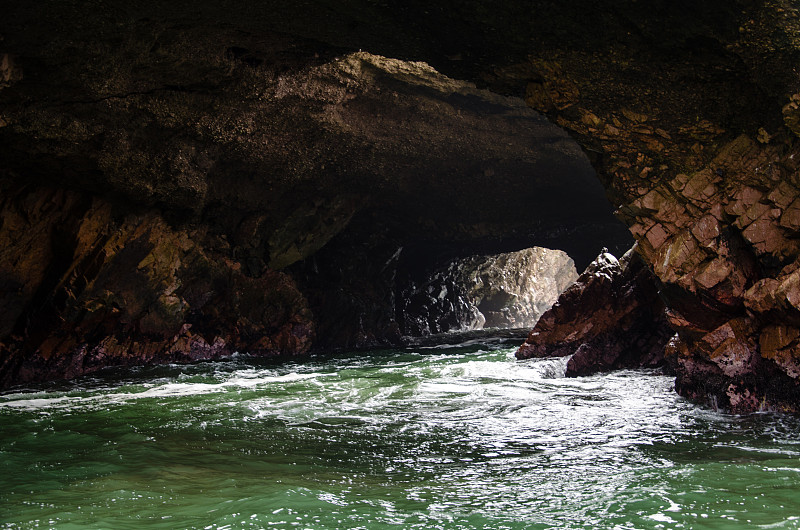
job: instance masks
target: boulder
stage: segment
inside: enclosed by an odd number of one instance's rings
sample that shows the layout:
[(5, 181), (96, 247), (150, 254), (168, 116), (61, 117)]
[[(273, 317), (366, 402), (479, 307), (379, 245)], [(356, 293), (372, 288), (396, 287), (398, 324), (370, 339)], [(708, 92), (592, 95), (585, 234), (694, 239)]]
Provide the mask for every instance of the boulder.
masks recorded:
[(666, 321), (664, 305), (658, 294), (658, 281), (633, 248), (619, 260), (604, 250), (540, 319), (516, 354), (518, 359), (573, 355), (567, 366), (567, 376), (578, 376), (622, 368), (656, 367), (665, 366), (664, 349), (673, 332)]
[(408, 335), (415, 336), (452, 331), (476, 330), (486, 328), (531, 328), (543, 313), (552, 306), (559, 296), (578, 276), (572, 259), (564, 251), (535, 247), (514, 252), (485, 256), (475, 256), (453, 260), (443, 267), (416, 280), (409, 279), (406, 287), (400, 289), (400, 319), (404, 332)]

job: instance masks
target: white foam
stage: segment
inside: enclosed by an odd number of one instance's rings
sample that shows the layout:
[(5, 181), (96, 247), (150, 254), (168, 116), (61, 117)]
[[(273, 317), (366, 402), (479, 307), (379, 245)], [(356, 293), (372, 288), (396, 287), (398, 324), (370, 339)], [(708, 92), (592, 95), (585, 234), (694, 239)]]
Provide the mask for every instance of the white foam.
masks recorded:
[[(243, 370), (232, 373), (230, 379), (217, 383), (182, 382), (178, 381), (154, 385), (142, 391), (108, 393), (108, 389), (99, 390), (97, 394), (71, 395), (52, 397), (38, 397), (24, 398), (32, 394), (0, 396), (0, 408), (5, 407), (19, 409), (34, 410), (52, 408), (81, 407), (92, 406), (99, 404), (119, 403), (139, 399), (182, 397), (186, 396), (230, 392), (237, 389), (251, 389), (272, 384), (300, 381), (333, 375), (316, 373), (302, 374), (295, 372), (276, 376), (272, 371), (268, 372), (256, 370)], [(43, 393), (32, 396), (46, 395)]]

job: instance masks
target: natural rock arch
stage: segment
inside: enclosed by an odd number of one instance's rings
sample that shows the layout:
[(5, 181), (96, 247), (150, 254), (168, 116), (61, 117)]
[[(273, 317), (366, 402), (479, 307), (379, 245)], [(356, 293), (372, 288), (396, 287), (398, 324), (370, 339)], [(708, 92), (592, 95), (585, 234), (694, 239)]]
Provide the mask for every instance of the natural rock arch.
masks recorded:
[[(3, 263), (9, 296), (4, 297), (5, 384), (33, 379), (79, 375), (108, 365), (213, 358), (241, 351), (271, 355), (297, 355), (316, 347), (365, 347), (398, 340), (393, 284), (398, 262), (430, 265), (485, 249), (497, 251), (547, 243), (590, 257), (608, 238), (628, 243), (627, 231), (613, 216), (584, 154), (565, 133), (516, 98), (503, 97), (442, 75), (426, 64), (389, 59), (361, 52), (285, 70), (227, 52), (199, 57), (205, 68), (224, 70), (213, 92), (164, 88), (75, 101), (63, 93), (59, 102), (13, 101), (27, 96), (24, 73), (8, 89), (12, 103), (4, 113), (7, 159)], [(62, 190), (56, 183), (65, 174), (72, 190)], [(38, 175), (38, 186), (22, 184), (29, 175)], [(184, 58), (179, 46), (174, 61)]]

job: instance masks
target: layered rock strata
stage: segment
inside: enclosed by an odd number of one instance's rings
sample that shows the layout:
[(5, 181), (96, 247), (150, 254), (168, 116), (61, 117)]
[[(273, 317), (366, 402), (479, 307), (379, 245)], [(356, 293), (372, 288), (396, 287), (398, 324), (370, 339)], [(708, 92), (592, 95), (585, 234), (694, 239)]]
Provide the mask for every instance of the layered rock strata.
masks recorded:
[[(800, 52), (800, 14), (786, 2), (767, 2), (757, 5), (711, 5), (678, 13), (663, 5), (653, 5), (649, 14), (631, 5), (625, 17), (636, 31), (627, 33), (628, 45), (588, 50), (573, 48), (531, 57), (529, 62), (503, 71), (498, 75), (528, 76), (527, 102), (570, 131), (591, 155), (617, 211), (639, 243), (639, 252), (659, 279), (671, 326), (679, 334), (668, 350), (677, 364), (677, 391), (683, 395), (736, 413), (763, 410), (800, 411), (800, 347), (795, 288), (800, 259), (796, 202), (800, 199), (798, 123), (800, 80), (793, 72)], [(655, 24), (657, 15), (677, 23)]]
[(664, 305), (658, 294), (658, 281), (635, 251), (631, 250), (619, 260), (605, 250), (587, 268), (573, 284), (564, 291), (552, 308), (545, 312), (516, 353), (518, 359), (565, 356), (572, 355), (567, 365), (566, 376), (579, 376), (622, 368), (660, 367), (665, 365), (665, 347), (674, 333), (667, 323)]
[[(661, 282), (670, 325), (679, 333), (670, 350), (678, 365), (677, 389), (683, 395), (740, 413), (768, 409), (800, 411), (800, 355), (796, 292), (799, 258), (797, 210), (800, 197), (798, 176), (800, 145), (792, 129), (793, 99), (783, 106), (784, 124), (762, 127), (748, 135), (733, 136), (719, 124), (707, 120), (683, 124), (659, 111), (639, 112), (627, 109), (602, 116), (577, 105), (570, 110), (579, 112), (578, 120), (560, 119), (560, 123), (588, 140), (603, 154), (603, 176), (620, 206), (618, 212), (638, 241), (641, 254)], [(654, 101), (639, 110), (655, 108)]]

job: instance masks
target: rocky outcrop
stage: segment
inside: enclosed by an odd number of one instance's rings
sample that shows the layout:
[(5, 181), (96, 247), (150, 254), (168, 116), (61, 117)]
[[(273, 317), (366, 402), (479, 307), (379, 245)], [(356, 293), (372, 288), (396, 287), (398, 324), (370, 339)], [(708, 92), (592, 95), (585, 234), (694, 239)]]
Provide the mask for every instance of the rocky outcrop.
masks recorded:
[(412, 281), (407, 287), (399, 289), (399, 320), (405, 335), (417, 336), (452, 331), (462, 331), (489, 328), (531, 328), (538, 319), (556, 300), (563, 290), (577, 278), (573, 260), (562, 251), (536, 247), (515, 252), (489, 256), (475, 256), (452, 261), (444, 268), (429, 274), (420, 284)]
[(560, 297), (553, 307), (543, 315), (515, 355), (520, 359), (563, 356), (573, 355), (567, 365), (566, 376), (579, 376), (621, 368), (660, 367), (665, 364), (665, 347), (674, 333), (667, 323), (664, 306), (658, 294), (657, 280), (635, 251), (631, 250), (619, 260), (605, 250)]
[(629, 44), (608, 52), (570, 48), (533, 57), (529, 63), (516, 65), (504, 75), (528, 75), (527, 102), (570, 131), (593, 157), (594, 164), (621, 216), (639, 243), (640, 254), (660, 280), (671, 326), (679, 333), (669, 350), (677, 366), (677, 390), (683, 395), (738, 413), (764, 409), (800, 411), (798, 324), (792, 291), (800, 256), (794, 210), (799, 188), (798, 173), (797, 105), (800, 80), (792, 73), (800, 54), (800, 18), (795, 7), (782, 1), (753, 4), (709, 4), (679, 12), (659, 3), (649, 5), (650, 14), (629, 3), (624, 7), (631, 29)]
[(273, 270), (256, 278), (246, 276), (241, 265), (220, 252), (227, 243), (203, 228), (175, 229), (154, 213), (115, 215), (109, 202), (78, 193), (49, 188), (24, 189), (4, 184), (0, 201), (0, 267), (5, 273), (0, 284), (0, 337), (0, 386), (82, 375), (108, 366), (215, 359), (240, 351), (269, 356), (301, 354), (309, 350), (315, 327), (306, 301), (289, 276)]
[[(651, 194), (669, 192), (674, 201), (674, 214), (656, 208), (645, 222), (635, 222), (634, 227), (649, 233), (663, 229), (664, 235), (651, 235), (646, 254), (654, 261), (657, 274), (664, 279), (670, 307), (668, 318), (680, 335), (673, 348), (679, 367), (677, 388), (685, 395), (701, 399), (710, 398), (721, 407), (738, 412), (766, 409), (797, 409), (799, 394), (800, 343), (794, 340), (800, 335), (797, 300), (799, 246), (797, 240), (797, 225), (792, 220), (799, 199), (796, 158), (800, 153), (794, 140), (759, 142), (743, 136), (725, 145), (709, 165), (690, 176), (682, 174)], [(681, 213), (682, 208), (698, 213), (688, 215)], [(696, 210), (698, 204), (710, 210)]]
[[(711, 403), (723, 409), (741, 412), (765, 409), (800, 410), (800, 387), (797, 368), (800, 352), (794, 337), (799, 335), (792, 292), (800, 257), (794, 211), (798, 197), (798, 141), (792, 130), (793, 100), (783, 100), (783, 123), (768, 120), (769, 113), (750, 127), (750, 134), (732, 134), (722, 124), (738, 129), (718, 113), (713, 120), (663, 112), (674, 93), (652, 92), (650, 101), (609, 113), (585, 108), (588, 101), (565, 103), (564, 78), (549, 99), (559, 98), (576, 118), (560, 117), (559, 122), (602, 153), (602, 175), (619, 206), (618, 214), (626, 221), (639, 244), (640, 252), (660, 281), (670, 324), (679, 333), (670, 350), (678, 367), (677, 389), (682, 395)], [(663, 79), (662, 87), (670, 86), (669, 79)]]

